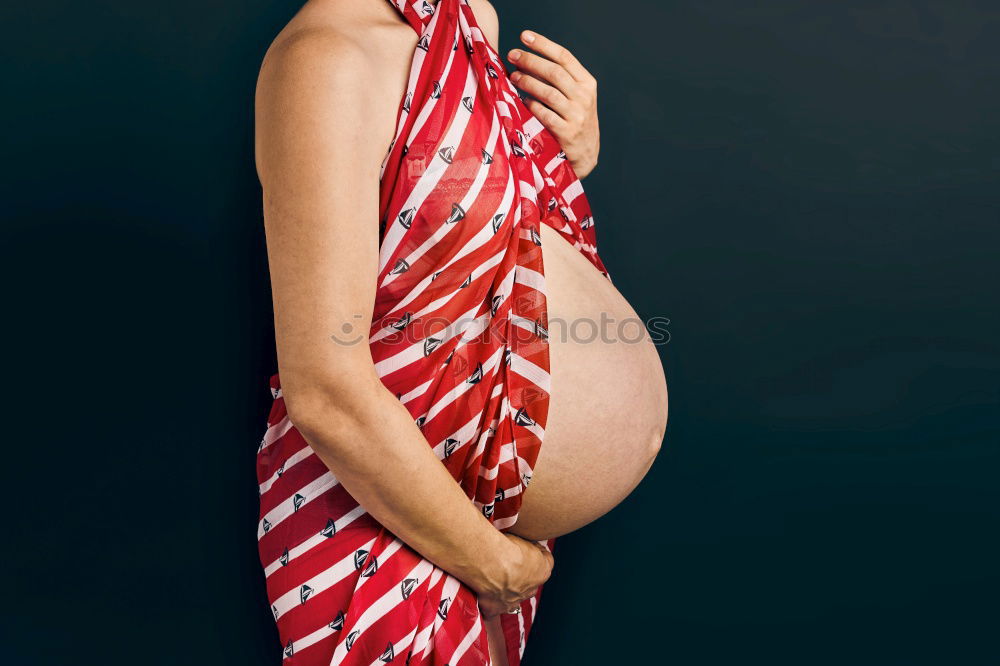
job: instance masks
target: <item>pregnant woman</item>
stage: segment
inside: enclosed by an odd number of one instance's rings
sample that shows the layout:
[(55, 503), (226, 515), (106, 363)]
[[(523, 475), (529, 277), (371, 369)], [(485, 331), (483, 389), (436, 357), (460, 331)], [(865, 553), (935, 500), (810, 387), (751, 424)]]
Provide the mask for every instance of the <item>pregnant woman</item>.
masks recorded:
[(256, 146), (272, 285), (279, 373), (270, 379), (274, 401), (256, 460), (261, 504), (257, 538), (271, 606), (288, 666), (397, 664), (446, 666), (519, 665), (550, 568), (555, 539), (605, 514), (633, 490), (652, 464), (663, 438), (667, 411), (666, 386), (658, 355), (631, 307), (613, 286), (597, 253), (594, 220), (580, 181), (594, 167), (597, 154), (596, 83), (574, 56), (540, 34), (521, 33), (526, 47), (507, 54), (517, 71), (509, 75), (497, 53), (497, 14), (484, 0), (310, 0), (278, 36), (265, 57), (258, 85)]

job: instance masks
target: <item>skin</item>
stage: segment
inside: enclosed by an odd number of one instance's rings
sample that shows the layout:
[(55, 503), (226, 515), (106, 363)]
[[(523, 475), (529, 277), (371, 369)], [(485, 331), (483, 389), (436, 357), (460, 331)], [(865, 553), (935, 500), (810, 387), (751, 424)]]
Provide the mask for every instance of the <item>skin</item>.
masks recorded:
[[(290, 418), (319, 457), (369, 513), (412, 548), (471, 587), (478, 595), (494, 664), (505, 665), (498, 616), (533, 594), (551, 575), (553, 557), (535, 541), (566, 533), (609, 510), (642, 478), (662, 440), (662, 425), (608, 424), (622, 432), (598, 433), (602, 446), (578, 446), (590, 433), (578, 431), (581, 416), (573, 410), (595, 406), (554, 393), (542, 452), (517, 523), (509, 533), (498, 532), (472, 504), (437, 459), (405, 407), (384, 386), (376, 375), (366, 340), (354, 345), (335, 344), (330, 335), (369, 330), (378, 266), (378, 189), (379, 167), (391, 141), (417, 35), (387, 3), (346, 0), (310, 0), (274, 40), (262, 64), (256, 95), (256, 159), (261, 183), (274, 309), (278, 365)], [(569, 52), (542, 35), (525, 32), (521, 40), (534, 50), (508, 54), (520, 70), (517, 85), (536, 98), (529, 107), (560, 141), (577, 175), (586, 176), (597, 163), (596, 83)], [(649, 366), (649, 350), (641, 345), (608, 344), (607, 353), (571, 344), (552, 346), (553, 384), (560, 375), (566, 386), (605, 375), (607, 388), (629, 397), (638, 410), (661, 410), (665, 426), (666, 395), (636, 391), (637, 383), (663, 384), (662, 369), (637, 376), (638, 360)], [(543, 225), (542, 233), (550, 311), (554, 316), (577, 316), (569, 304), (619, 317), (634, 313), (613, 287), (561, 237)], [(483, 0), (470, 3), (488, 40), (497, 47), (498, 20), (492, 6)], [(595, 503), (578, 494), (581, 478), (592, 490)], [(564, 373), (575, 366), (581, 372), (604, 372), (579, 379)], [(608, 455), (619, 457), (611, 474), (606, 469)], [(608, 367), (594, 367), (594, 356)]]

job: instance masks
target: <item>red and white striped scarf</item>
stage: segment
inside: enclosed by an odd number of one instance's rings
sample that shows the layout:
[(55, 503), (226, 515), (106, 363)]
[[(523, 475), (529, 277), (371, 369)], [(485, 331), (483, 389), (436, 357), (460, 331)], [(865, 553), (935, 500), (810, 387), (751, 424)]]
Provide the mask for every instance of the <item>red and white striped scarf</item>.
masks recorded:
[[(419, 35), (393, 141), (383, 162), (380, 189), (380, 257), (370, 345), (378, 376), (409, 410), (433, 450), (473, 502), (498, 529), (508, 530), (515, 522), (544, 437), (550, 390), (546, 305), (540, 231), (542, 223), (554, 228), (608, 277), (596, 250), (593, 218), (584, 190), (556, 140), (522, 103), (496, 51), (489, 45), (466, 0), (388, 0)], [(271, 382), (275, 400), (256, 463), (262, 498), (258, 540), (270, 598), (287, 659), (296, 666), (317, 663), (357, 666), (387, 663), (482, 666), (489, 663), (485, 630), (473, 591), (417, 554), (366, 513), (316, 457), (286, 416), (277, 374)], [(521, 604), (521, 613), (501, 615), (510, 666), (519, 665), (542, 589)]]

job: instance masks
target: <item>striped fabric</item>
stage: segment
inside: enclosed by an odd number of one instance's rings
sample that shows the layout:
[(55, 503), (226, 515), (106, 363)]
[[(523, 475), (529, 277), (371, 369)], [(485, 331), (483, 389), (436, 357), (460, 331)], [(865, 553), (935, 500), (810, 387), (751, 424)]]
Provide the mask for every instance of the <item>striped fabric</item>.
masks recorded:
[[(556, 141), (521, 102), (500, 59), (484, 37), (466, 0), (424, 1), (388, 0), (419, 35), (392, 145), (381, 166), (379, 275), (370, 336), (371, 353), (382, 381), (408, 409), (434, 451), (474, 504), (500, 531), (513, 526), (544, 436), (550, 387), (545, 290), (539, 225), (551, 225), (608, 277), (596, 252), (593, 218), (580, 183)], [(288, 420), (277, 374), (270, 379), (274, 400), (256, 463), (260, 494), (259, 552), (287, 666), (408, 664), (415, 666), (480, 666), (490, 663), (485, 628), (472, 589), (416, 553), (371, 517), (343, 488)], [(519, 665), (542, 590), (520, 605), (522, 613), (501, 615), (510, 666)]]

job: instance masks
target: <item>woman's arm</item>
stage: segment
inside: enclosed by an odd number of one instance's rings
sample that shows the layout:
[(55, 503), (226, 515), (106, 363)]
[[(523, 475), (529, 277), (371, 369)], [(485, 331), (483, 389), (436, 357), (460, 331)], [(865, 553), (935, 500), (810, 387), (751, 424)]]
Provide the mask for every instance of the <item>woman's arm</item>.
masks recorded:
[(273, 295), (278, 364), (289, 418), (345, 488), (372, 516), (419, 553), (475, 589), (486, 614), (502, 612), (528, 596), (548, 577), (552, 558), (542, 546), (498, 532), (475, 507), (435, 455), (405, 407), (384, 387), (375, 371), (367, 340), (378, 272), (378, 191), (380, 163), (394, 130), (397, 102), (387, 103), (384, 66), (348, 36), (332, 33), (304, 33), (272, 46), (262, 68), (256, 97), (256, 156), (264, 197), (264, 216)]

